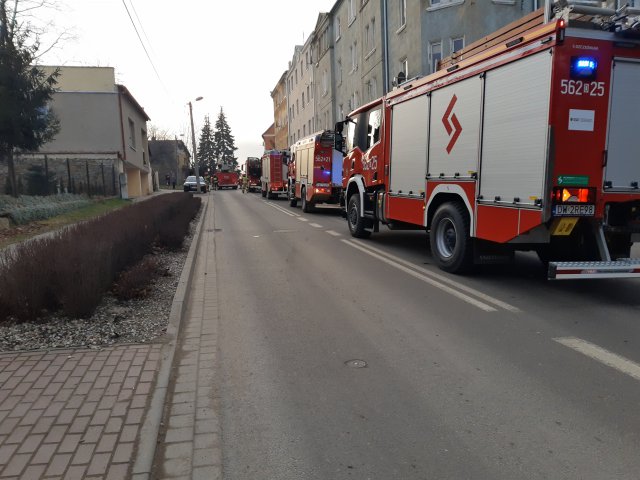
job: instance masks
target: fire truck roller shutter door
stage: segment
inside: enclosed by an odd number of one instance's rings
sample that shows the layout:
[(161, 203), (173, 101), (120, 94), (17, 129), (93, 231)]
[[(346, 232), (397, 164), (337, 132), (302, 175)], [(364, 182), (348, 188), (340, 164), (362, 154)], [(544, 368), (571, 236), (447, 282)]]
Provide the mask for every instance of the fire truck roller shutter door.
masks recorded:
[(637, 89), (640, 84), (640, 62), (616, 59), (614, 64), (610, 106), (608, 132), (607, 161), (605, 181), (611, 182), (612, 189), (632, 189), (632, 182), (640, 183), (640, 157), (638, 145), (638, 134), (637, 117), (640, 110), (640, 96)]
[(399, 192), (407, 195), (410, 191), (415, 195), (425, 191), (425, 181), (427, 157), (428, 120), (429, 96), (423, 95), (394, 106), (392, 113), (390, 190), (395, 194)]
[(456, 176), (463, 178), (470, 177), (478, 170), (480, 130), (482, 99), (482, 78), (475, 76), (433, 92), (431, 100), (430, 137), (429, 143), (428, 172), (433, 179), (442, 175), (449, 178)]
[(519, 202), (534, 205), (536, 199), (542, 198), (546, 172), (552, 55), (547, 51), (543, 51), (487, 72), (485, 80), (484, 121), (480, 173), (480, 193), (485, 201), (490, 202), (499, 197), (501, 201), (512, 202), (518, 197)]

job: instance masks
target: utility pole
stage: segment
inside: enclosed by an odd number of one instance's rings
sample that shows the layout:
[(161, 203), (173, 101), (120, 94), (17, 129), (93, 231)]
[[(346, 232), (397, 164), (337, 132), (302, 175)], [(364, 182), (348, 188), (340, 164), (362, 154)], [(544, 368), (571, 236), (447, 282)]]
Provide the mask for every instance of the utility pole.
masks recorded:
[[(192, 137), (193, 152), (194, 164), (196, 180), (196, 193), (200, 193), (200, 184), (199, 165), (196, 150), (195, 135), (193, 119), (192, 106), (191, 100), (188, 104), (189, 106), (190, 118)], [(199, 101), (204, 98), (201, 96), (195, 99), (195, 101)]]

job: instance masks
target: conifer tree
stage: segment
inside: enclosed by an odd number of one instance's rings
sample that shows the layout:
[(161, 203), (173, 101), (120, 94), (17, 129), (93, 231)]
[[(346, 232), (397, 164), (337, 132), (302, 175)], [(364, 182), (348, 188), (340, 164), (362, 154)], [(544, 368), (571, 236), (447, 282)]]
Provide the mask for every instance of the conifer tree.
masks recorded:
[(208, 114), (205, 118), (204, 126), (202, 128), (197, 153), (198, 151), (198, 158), (201, 170), (208, 170), (211, 175), (216, 171), (216, 160), (214, 136), (211, 126)]
[(33, 151), (54, 137), (59, 130), (59, 121), (48, 105), (56, 90), (58, 70), (48, 75), (40, 68), (34, 65), (39, 46), (37, 37), (33, 40), (34, 33), (23, 23), (16, 20), (18, 1), (0, 0), (0, 162), (6, 162), (8, 166), (10, 193), (15, 196), (19, 195), (15, 174), (14, 151)]
[(238, 164), (234, 152), (238, 149), (235, 145), (235, 140), (232, 134), (223, 111), (222, 106), (218, 118), (215, 124), (214, 143), (215, 144), (214, 153), (217, 160), (218, 164), (222, 165), (225, 170), (236, 170)]

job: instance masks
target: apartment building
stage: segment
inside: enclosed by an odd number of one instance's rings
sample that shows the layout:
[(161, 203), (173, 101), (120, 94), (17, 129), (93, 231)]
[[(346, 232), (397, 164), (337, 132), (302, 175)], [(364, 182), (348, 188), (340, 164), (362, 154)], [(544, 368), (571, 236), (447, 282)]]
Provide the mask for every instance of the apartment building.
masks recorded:
[(274, 109), (274, 148), (280, 150), (289, 148), (288, 135), (289, 126), (288, 119), (287, 83), (288, 71), (285, 71), (280, 77), (275, 87), (271, 92)]
[[(337, 0), (329, 12), (319, 14), (314, 31), (303, 45), (296, 45), (286, 75), (288, 146), (316, 130), (330, 128), (352, 110), (383, 95), (403, 81), (433, 73), (439, 60), (542, 6), (543, 2), (534, 0)], [(280, 118), (274, 102), (274, 119)]]

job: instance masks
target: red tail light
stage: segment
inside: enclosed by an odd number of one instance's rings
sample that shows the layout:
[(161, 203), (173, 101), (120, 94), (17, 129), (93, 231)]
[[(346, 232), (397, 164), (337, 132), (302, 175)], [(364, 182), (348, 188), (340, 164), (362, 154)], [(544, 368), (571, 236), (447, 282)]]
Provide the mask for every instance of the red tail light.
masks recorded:
[(554, 203), (595, 203), (595, 188), (565, 187), (555, 187), (553, 191), (553, 199)]

